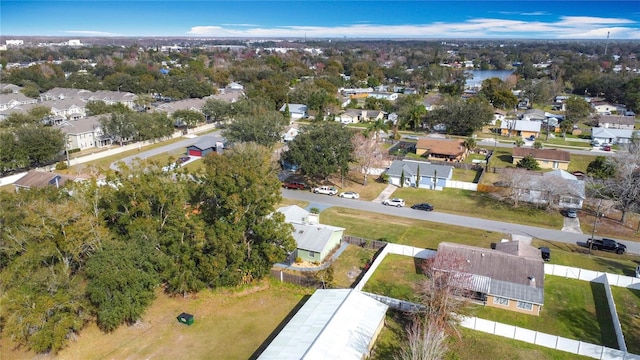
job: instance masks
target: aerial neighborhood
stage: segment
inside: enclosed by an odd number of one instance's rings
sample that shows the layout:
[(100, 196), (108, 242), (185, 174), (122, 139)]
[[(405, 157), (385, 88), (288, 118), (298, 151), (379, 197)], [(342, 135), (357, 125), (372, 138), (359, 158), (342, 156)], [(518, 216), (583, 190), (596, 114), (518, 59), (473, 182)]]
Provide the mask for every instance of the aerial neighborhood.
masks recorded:
[(593, 42), (572, 41), (468, 40), (285, 39), (131, 38), (44, 38), (0, 35), (0, 341), (0, 352), (10, 358), (367, 359), (522, 359), (532, 350), (539, 359), (640, 359), (640, 116), (640, 45), (637, 41)]

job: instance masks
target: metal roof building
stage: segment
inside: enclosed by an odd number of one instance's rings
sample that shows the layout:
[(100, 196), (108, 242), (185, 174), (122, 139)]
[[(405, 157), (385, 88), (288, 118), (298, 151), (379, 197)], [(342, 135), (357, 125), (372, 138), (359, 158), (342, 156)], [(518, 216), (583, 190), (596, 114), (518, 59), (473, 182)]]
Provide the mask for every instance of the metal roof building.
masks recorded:
[(269, 345), (258, 359), (263, 360), (293, 360), (306, 359), (360, 360), (368, 354), (384, 324), (385, 314), (388, 306), (375, 300), (356, 290), (350, 289), (321, 289), (316, 291)]

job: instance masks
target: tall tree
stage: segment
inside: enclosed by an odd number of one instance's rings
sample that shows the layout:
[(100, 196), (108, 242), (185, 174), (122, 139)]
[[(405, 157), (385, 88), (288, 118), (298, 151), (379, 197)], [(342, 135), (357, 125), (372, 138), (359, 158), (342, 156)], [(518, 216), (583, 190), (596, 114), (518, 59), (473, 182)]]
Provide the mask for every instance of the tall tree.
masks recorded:
[(263, 146), (272, 147), (281, 140), (286, 126), (290, 121), (284, 118), (281, 113), (273, 110), (264, 112), (261, 116), (253, 115), (239, 115), (223, 132), (223, 136), (228, 140), (233, 143), (237, 142), (241, 143), (252, 142)]
[(344, 176), (348, 172), (349, 164), (352, 160), (353, 144), (351, 140), (353, 136), (353, 131), (341, 124), (336, 122), (328, 122), (326, 123), (319, 123), (303, 128), (301, 132), (293, 141), (289, 143), (289, 148), (283, 155), (284, 160), (300, 166), (301, 171), (305, 174), (312, 176), (317, 176), (325, 179), (334, 174), (339, 173)]

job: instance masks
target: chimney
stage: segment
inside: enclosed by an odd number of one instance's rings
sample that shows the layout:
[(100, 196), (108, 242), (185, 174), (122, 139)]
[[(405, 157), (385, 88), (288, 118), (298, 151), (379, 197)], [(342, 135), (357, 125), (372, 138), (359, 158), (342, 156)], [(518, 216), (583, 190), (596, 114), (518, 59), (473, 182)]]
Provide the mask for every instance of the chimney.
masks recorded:
[(532, 277), (528, 277), (529, 281), (529, 285), (532, 287), (536, 287), (536, 284), (535, 277), (531, 276)]

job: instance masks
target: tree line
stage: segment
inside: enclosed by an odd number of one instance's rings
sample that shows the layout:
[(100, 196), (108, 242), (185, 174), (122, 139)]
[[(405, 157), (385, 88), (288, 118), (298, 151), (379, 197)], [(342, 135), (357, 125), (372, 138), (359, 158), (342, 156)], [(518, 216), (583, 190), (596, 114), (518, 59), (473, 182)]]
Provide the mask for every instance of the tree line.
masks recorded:
[(283, 214), (273, 212), (281, 199), (280, 187), (269, 151), (257, 145), (237, 145), (224, 154), (205, 157), (203, 169), (196, 172), (164, 172), (160, 163), (142, 162), (129, 167), (120, 163), (118, 172), (109, 174), (105, 180), (107, 185), (99, 186), (94, 182), (76, 183), (61, 191), (51, 188), (0, 194), (0, 251), (1, 325), (5, 334), (17, 345), (39, 352), (55, 352), (63, 348), (68, 340), (94, 320), (104, 332), (114, 331), (120, 325), (134, 323), (152, 301), (156, 289), (181, 296), (204, 289), (245, 284), (264, 277), (275, 262), (283, 261), (288, 253), (295, 249), (291, 226), (285, 223)]

